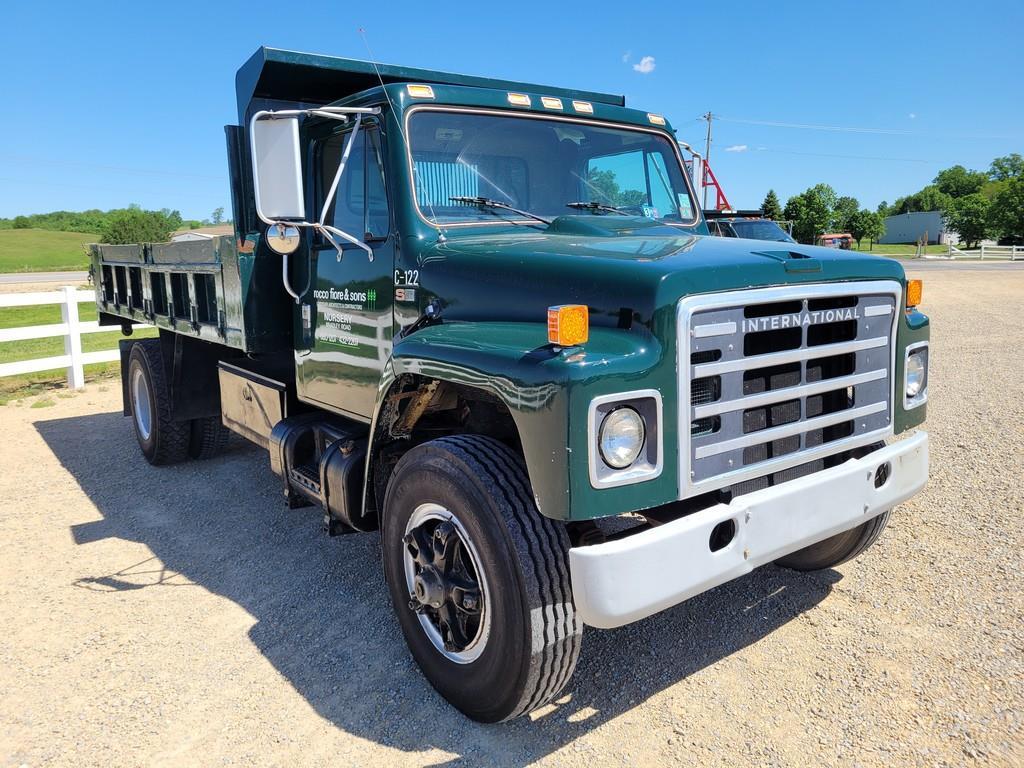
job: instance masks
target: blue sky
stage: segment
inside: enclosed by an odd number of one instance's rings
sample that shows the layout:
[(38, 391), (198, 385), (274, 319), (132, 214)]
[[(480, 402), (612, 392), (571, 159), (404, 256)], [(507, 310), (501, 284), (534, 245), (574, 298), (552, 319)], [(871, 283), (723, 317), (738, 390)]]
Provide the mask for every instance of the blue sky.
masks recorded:
[(358, 28), (365, 27), (375, 57), (381, 61), (626, 94), (628, 105), (666, 114), (684, 140), (703, 147), (704, 123), (697, 118), (709, 110), (723, 118), (715, 122), (711, 164), (735, 207), (754, 207), (772, 187), (783, 199), (823, 180), (870, 207), (920, 189), (941, 169), (957, 163), (985, 170), (993, 156), (1024, 151), (1024, 55), (1014, 37), (1024, 24), (1024, 4), (1017, 2), (871, 2), (713, 3), (293, 3), (75, 3), (10, 0), (0, 32), (4, 100), (0, 130), (0, 216), (68, 209), (120, 207), (134, 202), (149, 208), (178, 208), (187, 217), (206, 218), (217, 205), (230, 210), (222, 126), (234, 121), (233, 77), (238, 66), (261, 44), (368, 59)]

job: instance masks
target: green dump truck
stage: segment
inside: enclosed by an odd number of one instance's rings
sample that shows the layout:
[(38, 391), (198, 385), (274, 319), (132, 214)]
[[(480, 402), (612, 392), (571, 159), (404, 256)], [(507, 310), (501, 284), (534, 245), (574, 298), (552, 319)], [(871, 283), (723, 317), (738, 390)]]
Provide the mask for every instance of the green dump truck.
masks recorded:
[(145, 459), (156, 465), (217, 455), (232, 430), (265, 448), (288, 507), (318, 507), (328, 534), (380, 530), (384, 576), (408, 647), (431, 684), (466, 715), (485, 722), (513, 718), (549, 702), (567, 685), (579, 655), (584, 625), (608, 629), (641, 619), (768, 563), (806, 570), (831, 567), (861, 553), (877, 539), (895, 506), (923, 488), (928, 473), (926, 413), (929, 323), (919, 310), (920, 288), (894, 260), (790, 243), (709, 237), (673, 131), (662, 115), (627, 108), (621, 96), (261, 48), (237, 73), (238, 124), (225, 129), (236, 235), (199, 242), (92, 247), (100, 321), (110, 325), (153, 324), (160, 338), (121, 341), (124, 404)]

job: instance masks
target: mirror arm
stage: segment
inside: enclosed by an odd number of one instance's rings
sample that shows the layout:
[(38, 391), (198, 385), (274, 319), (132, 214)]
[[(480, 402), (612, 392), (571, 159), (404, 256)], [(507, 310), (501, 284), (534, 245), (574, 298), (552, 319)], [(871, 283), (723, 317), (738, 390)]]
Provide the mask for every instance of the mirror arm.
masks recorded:
[(362, 116), (357, 114), (353, 129), (347, 141), (336, 172), (329, 190), (324, 202), (318, 224), (322, 227), (325, 223), (326, 216), (334, 197), (348, 160), (353, 146), (358, 136), (361, 124), (361, 120)]
[(289, 255), (282, 255), (282, 279), (283, 285), (287, 293), (294, 298), (296, 304), (301, 304), (301, 299), (309, 290), (311, 284), (312, 270), (308, 270), (306, 284), (302, 291), (298, 293), (295, 292), (291, 285), (289, 277)]

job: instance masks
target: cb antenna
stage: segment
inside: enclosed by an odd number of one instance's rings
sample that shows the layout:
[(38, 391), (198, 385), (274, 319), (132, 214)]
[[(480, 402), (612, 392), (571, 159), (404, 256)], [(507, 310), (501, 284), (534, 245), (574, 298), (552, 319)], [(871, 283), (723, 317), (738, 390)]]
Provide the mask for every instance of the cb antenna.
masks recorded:
[[(363, 42), (370, 60), (395, 120), (399, 133), (409, 152), (411, 152), (411, 147), (402, 127), (402, 123), (386, 88), (374, 55), (369, 45), (366, 33), (364, 28), (359, 27), (358, 32)], [(432, 202), (428, 196), (427, 203), (432, 218), (439, 231), (439, 242), (446, 242), (446, 238), (443, 227), (438, 221)], [(418, 174), (415, 163), (412, 163), (414, 176)]]

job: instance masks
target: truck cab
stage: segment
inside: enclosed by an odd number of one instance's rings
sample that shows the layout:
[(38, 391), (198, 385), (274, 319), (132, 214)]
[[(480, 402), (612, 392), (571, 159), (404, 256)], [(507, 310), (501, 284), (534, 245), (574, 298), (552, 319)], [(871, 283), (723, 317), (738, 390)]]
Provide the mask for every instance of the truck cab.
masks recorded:
[(583, 627), (611, 628), (643, 618), (765, 564), (813, 571), (857, 556), (875, 542), (895, 506), (921, 489), (927, 477), (927, 435), (920, 430), (927, 404), (928, 318), (920, 310), (921, 290), (896, 261), (812, 246), (710, 237), (668, 119), (657, 113), (628, 108), (621, 96), (261, 48), (237, 73), (238, 124), (226, 128), (236, 236), (209, 242), (92, 247), (101, 323), (149, 322), (160, 328), (160, 339), (122, 342), (123, 397), (143, 454), (152, 464), (211, 457), (232, 430), (264, 447), (290, 507), (317, 507), (329, 534), (379, 530), (386, 582), (409, 649), (432, 685), (467, 715), (487, 722), (517, 717), (551, 700), (566, 686), (578, 658)]

